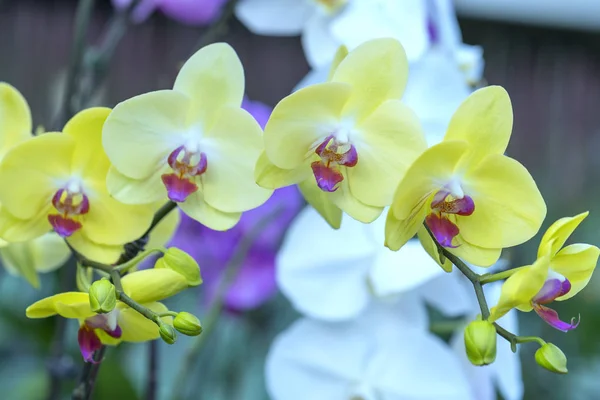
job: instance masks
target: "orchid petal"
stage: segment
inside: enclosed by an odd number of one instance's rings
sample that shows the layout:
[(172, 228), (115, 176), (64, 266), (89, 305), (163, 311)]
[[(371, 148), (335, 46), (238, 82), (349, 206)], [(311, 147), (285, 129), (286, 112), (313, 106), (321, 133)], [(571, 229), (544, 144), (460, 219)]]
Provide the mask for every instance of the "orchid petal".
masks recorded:
[(139, 303), (149, 303), (168, 298), (188, 288), (188, 282), (184, 276), (170, 269), (164, 268), (137, 271), (127, 275), (122, 278), (122, 284), (124, 292), (135, 301)]
[(85, 319), (96, 314), (90, 310), (89, 297), (88, 293), (74, 292), (67, 292), (51, 296), (38, 301), (27, 308), (26, 312), (27, 318), (46, 318), (58, 314), (65, 318), (80, 319)]
[(358, 200), (369, 205), (381, 207), (390, 205), (396, 188), (411, 164), (427, 147), (419, 122), (415, 114), (399, 100), (390, 100), (383, 103), (367, 118), (357, 128), (359, 133), (354, 143), (358, 151), (359, 162), (347, 172), (351, 191)]
[(339, 39), (334, 36), (331, 31), (331, 17), (328, 15), (322, 15), (319, 13), (314, 13), (306, 22), (301, 38), (305, 56), (310, 66), (314, 68), (318, 68), (328, 64), (334, 59), (334, 55), (336, 51), (342, 43)]
[(332, 228), (339, 229), (342, 221), (342, 210), (333, 203), (330, 197), (327, 193), (318, 188), (314, 177), (308, 177), (305, 181), (300, 182), (298, 186), (304, 198), (325, 220)]
[(28, 105), (25, 99), (17, 89), (5, 82), (0, 82), (0, 159), (13, 146), (22, 142), (28, 139), (32, 136), (32, 130), (31, 113)]
[(474, 147), (476, 154), (480, 157), (490, 154), (503, 154), (508, 144), (512, 130), (513, 116), (511, 103), (507, 91), (499, 86), (488, 86), (473, 93), (464, 101), (455, 113), (451, 120), (444, 140), (464, 140)]
[(86, 326), (82, 325), (78, 332), (78, 341), (81, 353), (85, 361), (95, 363), (93, 358), (95, 351), (99, 350), (102, 346), (102, 342), (98, 337), (93, 329)]
[(584, 244), (572, 244), (559, 251), (555, 256), (551, 258), (551, 269), (567, 278), (571, 284), (571, 290), (566, 294), (557, 298), (556, 301), (561, 301), (566, 300), (574, 296), (582, 290), (589, 282), (596, 267), (600, 251), (596, 246)]
[(352, 87), (351, 95), (344, 107), (343, 115), (351, 117), (360, 122), (369, 115), (384, 102), (391, 99), (400, 99), (404, 91), (408, 75), (408, 62), (402, 45), (395, 39), (386, 38), (384, 39), (376, 39), (362, 44), (347, 55), (341, 62), (333, 75), (332, 82), (346, 83)]
[(544, 234), (540, 242), (540, 245), (538, 251), (538, 257), (549, 253), (551, 257), (557, 254), (571, 235), (580, 224), (589, 214), (589, 212), (584, 212), (572, 217), (568, 217), (560, 218), (549, 227)]
[(217, 117), (219, 110), (225, 107), (241, 107), (244, 91), (244, 73), (242, 65), (234, 49), (226, 43), (215, 43), (203, 47), (188, 59), (182, 67), (173, 86), (174, 91), (185, 94), (191, 101), (191, 108), (187, 108), (188, 114), (188, 121), (193, 124), (199, 122), (205, 132), (210, 131)]

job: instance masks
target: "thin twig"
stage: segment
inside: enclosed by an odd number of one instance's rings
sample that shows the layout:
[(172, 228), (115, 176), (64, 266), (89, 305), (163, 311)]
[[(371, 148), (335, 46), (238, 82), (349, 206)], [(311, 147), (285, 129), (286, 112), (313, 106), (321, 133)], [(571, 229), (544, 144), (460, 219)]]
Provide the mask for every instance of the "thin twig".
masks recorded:
[(66, 121), (75, 114), (76, 110), (74, 110), (72, 102), (76, 89), (78, 79), (80, 76), (85, 51), (87, 31), (90, 22), (95, 1), (93, 0), (80, 0), (77, 7), (74, 26), (74, 32), (69, 64), (68, 68), (64, 95), (61, 106), (52, 126), (55, 130), (60, 130)]
[(258, 222), (239, 243), (232, 257), (225, 267), (223, 276), (216, 289), (212, 304), (204, 320), (202, 334), (198, 336), (188, 349), (181, 364), (173, 390), (173, 399), (178, 400), (183, 399), (185, 395), (185, 385), (193, 373), (194, 367), (194, 363), (197, 359), (207, 339), (216, 326), (224, 304), (226, 294), (229, 287), (241, 268), (246, 257), (258, 234), (262, 231), (271, 223), (280, 216), (283, 211), (283, 207), (278, 207), (271, 213)]

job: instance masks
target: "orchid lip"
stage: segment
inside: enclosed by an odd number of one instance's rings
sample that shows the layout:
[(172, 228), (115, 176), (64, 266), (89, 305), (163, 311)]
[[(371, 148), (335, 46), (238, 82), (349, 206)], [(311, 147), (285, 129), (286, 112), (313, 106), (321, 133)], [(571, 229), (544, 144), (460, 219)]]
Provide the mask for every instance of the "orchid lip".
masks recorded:
[(82, 228), (82, 223), (74, 218), (88, 213), (90, 208), (89, 198), (81, 192), (81, 188), (79, 184), (70, 182), (66, 188), (62, 188), (56, 191), (52, 198), (51, 202), (58, 213), (48, 215), (48, 220), (56, 233), (63, 237), (68, 237), (77, 231)]
[(553, 301), (557, 298), (565, 295), (569, 292), (571, 288), (571, 284), (569, 280), (565, 278), (561, 279), (557, 278), (553, 278), (551, 279), (547, 279), (544, 284), (540, 290), (532, 300), (533, 303), (540, 304), (545, 304), (549, 303)]
[(579, 325), (580, 321), (580, 317), (579, 315), (576, 322), (576, 318), (572, 318), (570, 322), (563, 321), (559, 318), (558, 313), (554, 310), (550, 308), (546, 307), (542, 305), (533, 303), (533, 308), (536, 313), (546, 322), (551, 326), (558, 330), (565, 332), (575, 329)]
[(432, 213), (427, 216), (425, 220), (426, 224), (434, 235), (437, 242), (444, 247), (450, 248), (454, 248), (459, 247), (452, 244), (453, 239), (459, 234), (459, 228), (452, 222), (447, 218), (443, 216)]
[(356, 147), (349, 143), (341, 143), (332, 135), (328, 135), (315, 149), (315, 153), (322, 159), (318, 161), (311, 162), (311, 167), (319, 188), (326, 192), (334, 192), (339, 188), (339, 184), (343, 181), (344, 176), (339, 169), (340, 166), (353, 167), (358, 163), (358, 153)]

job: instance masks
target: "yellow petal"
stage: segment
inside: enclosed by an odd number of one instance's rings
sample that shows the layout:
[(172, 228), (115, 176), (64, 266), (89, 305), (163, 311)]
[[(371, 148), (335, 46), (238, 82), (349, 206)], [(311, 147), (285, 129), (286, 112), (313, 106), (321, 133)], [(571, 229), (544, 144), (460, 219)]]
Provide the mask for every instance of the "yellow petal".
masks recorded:
[(422, 227), (427, 211), (424, 201), (415, 207), (414, 214), (409, 218), (402, 220), (397, 219), (391, 209), (388, 211), (385, 228), (385, 246), (394, 251), (398, 250), (406, 244), (409, 240), (413, 238)]
[(346, 57), (349, 54), (348, 49), (345, 45), (341, 45), (337, 50), (334, 56), (334, 58), (331, 64), (329, 73), (327, 81), (331, 81), (332, 80), (336, 70), (339, 65)]
[(234, 49), (226, 43), (215, 43), (198, 50), (182, 67), (175, 81), (174, 90), (186, 94), (191, 100), (190, 118), (203, 124), (203, 130), (209, 130), (219, 109), (223, 107), (240, 107), (244, 92), (244, 73), (242, 65)]
[(28, 318), (46, 318), (58, 314), (63, 317), (67, 318), (84, 319), (96, 315), (91, 310), (89, 304), (89, 296), (87, 293), (75, 292), (66, 292), (42, 299), (31, 305), (26, 310), (26, 314)]
[(545, 256), (537, 259), (535, 263), (518, 271), (509, 278), (506, 281), (502, 286), (500, 298), (497, 305), (491, 311), (490, 321), (494, 321), (500, 318), (513, 308), (520, 306), (526, 306), (530, 304), (532, 298), (540, 291), (543, 286), (548, 274), (549, 264), (549, 257)]
[(75, 142), (72, 138), (61, 133), (47, 133), (43, 135), (33, 138), (14, 147), (7, 153), (0, 165), (0, 193), (0, 202), (11, 214), (20, 219), (29, 219), (33, 217), (50, 204), (51, 199), (58, 187), (57, 181), (66, 181), (70, 176), (71, 172), (70, 168)]
[(270, 161), (279, 168), (288, 169), (293, 169), (305, 163), (306, 158), (312, 154), (315, 146), (321, 143), (314, 143), (319, 139), (324, 139), (337, 129), (343, 108), (350, 95), (351, 87), (343, 83), (324, 83), (306, 87), (295, 92), (281, 100), (274, 109), (265, 128), (264, 137), (265, 151)]
[[(142, 342), (157, 339), (160, 337), (158, 327), (155, 323), (149, 320), (131, 308), (124, 308), (119, 312), (118, 323), (122, 330), (122, 335), (120, 339), (127, 342)], [(156, 302), (146, 304), (142, 304), (146, 307), (157, 313), (163, 313), (168, 311), (168, 308), (161, 303)]]
[(49, 232), (52, 228), (47, 217), (50, 207), (49, 202), (46, 207), (42, 208), (37, 215), (30, 219), (25, 219), (25, 220), (17, 218), (9, 212), (3, 207), (0, 208), (0, 237), (7, 242), (19, 242), (31, 240), (41, 236)]
[(456, 240), (459, 247), (447, 249), (453, 254), (471, 264), (481, 267), (489, 267), (495, 264), (501, 256), (502, 248), (486, 248), (475, 245), (466, 241), (459, 235)]
[(370, 223), (376, 220), (380, 216), (383, 211), (384, 207), (371, 206), (362, 202), (355, 197), (352, 193), (349, 186), (349, 181), (347, 173), (347, 168), (343, 168), (342, 171), (344, 178), (340, 184), (338, 190), (332, 193), (328, 193), (327, 195), (336, 206), (353, 218), (364, 223)]
[(106, 180), (106, 186), (109, 193), (122, 203), (127, 204), (147, 204), (160, 201), (164, 201), (168, 198), (166, 189), (160, 177), (166, 173), (172, 173), (169, 165), (165, 163), (162, 167), (158, 168), (148, 177), (141, 179), (130, 178), (120, 172), (113, 166), (110, 167)]
[(83, 216), (81, 232), (88, 238), (94, 242), (106, 245), (122, 245), (128, 242), (138, 239), (149, 227), (153, 219), (154, 209), (154, 205), (128, 205), (119, 202), (109, 195), (105, 188), (96, 187), (94, 191), (88, 196), (90, 204), (89, 212)]
[(205, 202), (202, 191), (198, 190), (189, 196), (184, 203), (180, 203), (179, 206), (187, 215), (209, 228), (214, 230), (223, 231), (230, 229), (235, 226), (241, 217), (241, 212), (235, 213), (229, 213), (223, 212), (211, 206)]
[(213, 207), (227, 213), (247, 211), (263, 204), (272, 194), (273, 190), (263, 188), (257, 185), (254, 176), (254, 169), (259, 156), (263, 150), (262, 130), (254, 118), (244, 109), (228, 107), (220, 110), (217, 118), (212, 128), (207, 134), (206, 140), (211, 142), (211, 151), (208, 157), (208, 168), (202, 176), (202, 184), (205, 201)]
[[(431, 195), (452, 178), (456, 167), (468, 151), (468, 144), (463, 141), (444, 141), (428, 149), (419, 156), (409, 168), (396, 190), (393, 201), (392, 208), (395, 218), (399, 220), (403, 220), (409, 218), (416, 206), (424, 201)], [(415, 230), (411, 236), (417, 233)]]
[(443, 270), (447, 272), (452, 272), (453, 264), (447, 259), (444, 260), (444, 263), (441, 262), (439, 253), (438, 248), (431, 237), (431, 236), (427, 231), (424, 226), (421, 226), (417, 233), (419, 240), (421, 244), (425, 250), (429, 255)]
[(509, 141), (512, 129), (513, 120), (512, 105), (508, 94), (505, 89), (499, 86), (489, 86), (478, 90), (465, 99), (453, 116), (451, 120), (444, 140), (465, 140), (476, 149), (476, 153), (483, 155), (496, 153), (500, 154), (504, 153)]
[(349, 53), (338, 66), (331, 81), (346, 83), (352, 85), (352, 95), (345, 108), (344, 115), (351, 115), (359, 121), (375, 110), (380, 104), (389, 99), (400, 99), (404, 91), (408, 76), (408, 63), (405, 52), (401, 44), (396, 39), (387, 38), (372, 40), (364, 43)]
[(188, 288), (188, 282), (182, 275), (169, 269), (162, 268), (160, 269), (151, 269), (138, 271), (128, 274), (122, 278), (123, 291), (138, 303), (147, 303), (161, 300), (172, 296)]
[(319, 213), (332, 228), (339, 229), (341, 224), (342, 216), (342, 211), (331, 200), (327, 194), (317, 187), (314, 176), (309, 178), (299, 183), (298, 187), (306, 201)]
[(72, 170), (73, 174), (83, 177), (86, 182), (101, 182), (105, 187), (105, 182), (110, 163), (102, 147), (102, 129), (105, 121), (111, 111), (109, 108), (96, 107), (84, 110), (75, 115), (64, 127), (63, 132), (74, 138), (76, 143), (72, 161)]
[(265, 152), (262, 152), (257, 161), (254, 172), (255, 180), (259, 186), (269, 189), (275, 189), (296, 184), (305, 180), (310, 177), (311, 170), (304, 165), (294, 169), (282, 169), (277, 167), (269, 161)]
[(170, 90), (161, 90), (140, 95), (119, 103), (110, 114), (104, 123), (102, 137), (103, 147), (110, 161), (119, 172), (133, 179), (143, 179), (149, 177), (164, 165), (169, 154), (177, 148), (185, 143), (184, 134), (188, 132), (189, 128), (188, 114), (190, 110), (190, 99), (184, 94)]
[(584, 288), (588, 284), (595, 269), (600, 253), (598, 247), (586, 244), (572, 244), (559, 251), (557, 255), (551, 258), (550, 265), (552, 270), (566, 277), (571, 282), (571, 289), (567, 294), (556, 299), (560, 301), (569, 299), (574, 296)]
[(414, 112), (398, 100), (389, 100), (384, 103), (371, 114), (362, 124), (357, 127), (358, 132), (357, 137), (353, 142), (357, 149), (358, 155), (358, 163), (353, 167), (347, 169), (351, 192), (360, 201), (371, 206), (384, 207), (390, 205), (396, 188), (411, 164), (427, 147), (425, 139), (419, 121)]
[(67, 238), (68, 243), (78, 252), (82, 254), (87, 258), (101, 263), (110, 264), (114, 264), (119, 258), (124, 249), (122, 245), (112, 245), (102, 244), (92, 241), (79, 230)]
[(493, 154), (483, 159), (476, 169), (468, 171), (463, 180), (463, 190), (472, 197), (476, 208), (471, 216), (457, 216), (457, 224), (464, 239), (468, 242), (480, 247), (493, 248), (503, 248), (518, 245), (532, 238), (538, 231), (546, 215), (546, 205), (533, 179), (525, 167), (515, 160), (500, 154)]
[[(167, 242), (171, 239), (180, 222), (180, 213), (178, 209), (170, 211), (166, 217), (164, 217), (152, 231), (149, 236), (149, 241), (145, 248), (150, 249), (164, 247)], [(155, 204), (154, 210), (158, 210), (162, 204)]]
[(0, 82), (0, 159), (11, 147), (28, 139), (32, 136), (32, 126), (30, 110), (26, 101), (19, 91), (12, 86), (4, 82)]
[(49, 233), (30, 241), (16, 243), (12, 243), (5, 247), (0, 249), (0, 256), (5, 267), (24, 277), (34, 287), (39, 287), (39, 283), (38, 272), (49, 272), (54, 270), (61, 266), (67, 261), (70, 256), (70, 252), (63, 239), (55, 233)]
[(547, 230), (541, 240), (538, 252), (538, 257), (547, 254), (554, 256), (561, 248), (582, 221), (588, 216), (589, 212), (585, 212), (572, 217), (563, 217), (552, 224)]

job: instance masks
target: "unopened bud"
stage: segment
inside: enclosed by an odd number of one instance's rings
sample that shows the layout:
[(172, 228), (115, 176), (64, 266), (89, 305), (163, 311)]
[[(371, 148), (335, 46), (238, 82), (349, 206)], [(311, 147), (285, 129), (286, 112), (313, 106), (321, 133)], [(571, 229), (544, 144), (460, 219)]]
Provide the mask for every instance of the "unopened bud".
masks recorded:
[(565, 374), (568, 372), (567, 367), (567, 359), (564, 353), (555, 345), (551, 343), (546, 343), (536, 351), (535, 355), (535, 359), (537, 364), (550, 371), (556, 373)]
[(159, 326), (159, 333), (163, 341), (167, 343), (168, 344), (173, 344), (176, 342), (177, 338), (177, 334), (175, 330), (171, 325), (164, 323), (161, 322)]
[(89, 300), (91, 311), (102, 314), (111, 312), (116, 307), (116, 292), (115, 287), (111, 282), (106, 279), (101, 279), (93, 282), (89, 289)]
[(168, 268), (180, 274), (186, 278), (189, 286), (197, 286), (201, 284), (202, 280), (198, 263), (187, 253), (175, 247), (168, 248), (164, 256), (157, 261), (155, 268)]
[(198, 318), (192, 314), (187, 312), (179, 312), (173, 321), (173, 325), (177, 331), (185, 335), (190, 336), (196, 336), (202, 334), (202, 327), (200, 322)]
[(466, 351), (469, 360), (473, 365), (480, 366), (487, 365), (493, 363), (496, 357), (496, 330), (492, 323), (486, 320), (477, 320), (472, 322), (465, 328), (464, 335), (464, 339)]

